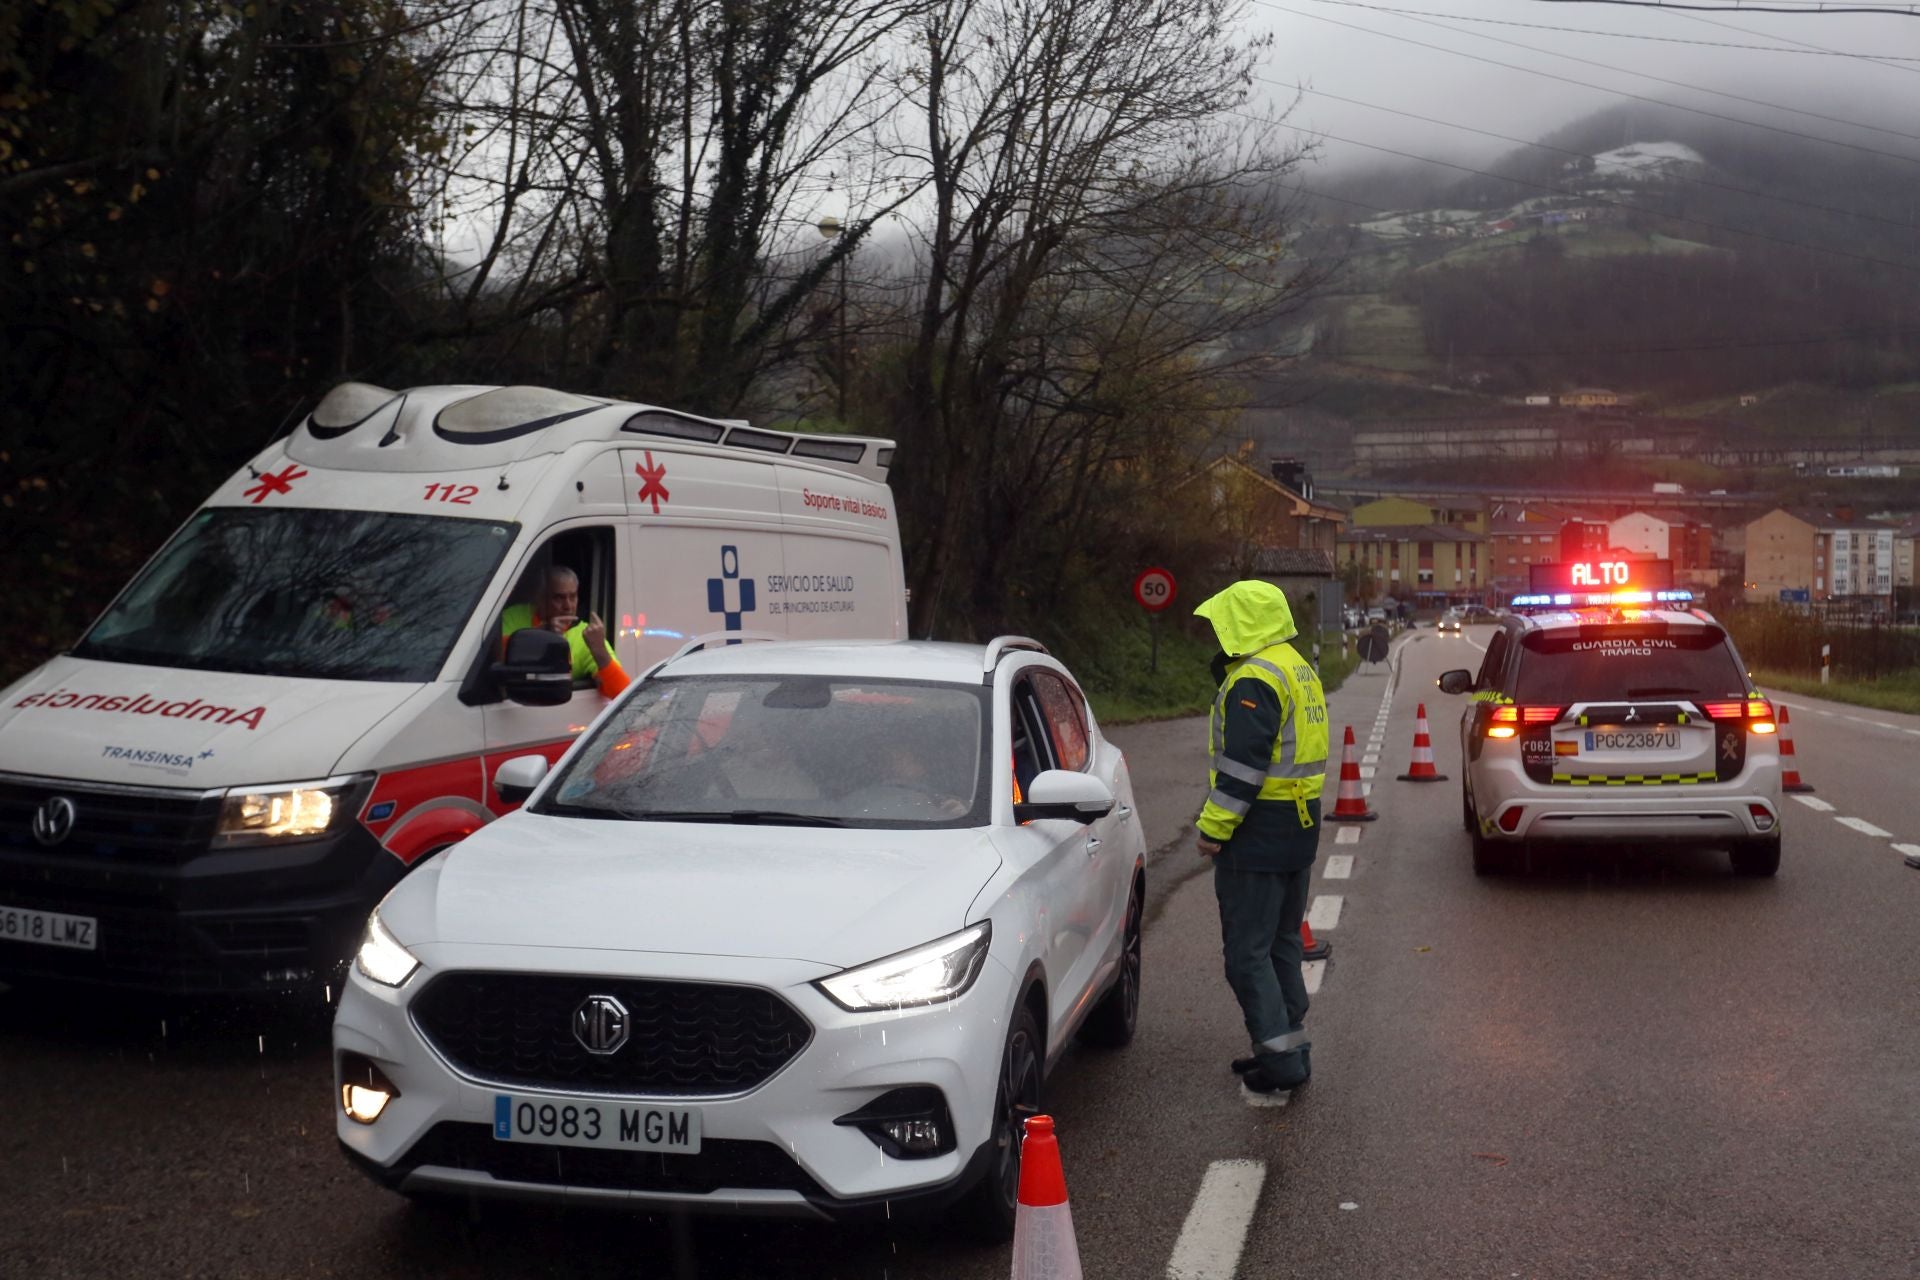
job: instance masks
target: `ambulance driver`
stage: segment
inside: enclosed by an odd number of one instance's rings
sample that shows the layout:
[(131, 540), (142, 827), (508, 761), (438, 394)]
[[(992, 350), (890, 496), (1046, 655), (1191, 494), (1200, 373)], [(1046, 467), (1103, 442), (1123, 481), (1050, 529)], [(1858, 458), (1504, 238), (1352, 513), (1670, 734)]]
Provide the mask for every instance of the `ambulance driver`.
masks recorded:
[(577, 616), (579, 587), (578, 575), (571, 569), (556, 564), (547, 573), (544, 591), (538, 603), (510, 606), (502, 616), (502, 638), (529, 627), (549, 629), (567, 638), (571, 652), (573, 677), (577, 680), (592, 679), (605, 698), (616, 698), (631, 682), (606, 642), (606, 625), (596, 612), (583, 619)]

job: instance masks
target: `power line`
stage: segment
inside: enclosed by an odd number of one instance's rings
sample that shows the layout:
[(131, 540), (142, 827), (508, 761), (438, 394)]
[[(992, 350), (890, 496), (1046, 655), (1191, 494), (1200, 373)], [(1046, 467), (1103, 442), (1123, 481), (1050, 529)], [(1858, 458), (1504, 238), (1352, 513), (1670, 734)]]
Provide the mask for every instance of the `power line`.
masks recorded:
[[(1615, 96), (1748, 127), (1919, 165), (1920, 158), (1686, 105), (1576, 79), (1524, 65), (1514, 64), (1309, 12), (1293, 9), (1269, 0), (1251, 0), (1259, 6), (1426, 49)], [(1413, 18), (1417, 22), (1464, 36), (1496, 42), (1547, 56), (1558, 57), (1699, 92), (1920, 142), (1920, 135), (1762, 101), (1555, 52), (1477, 32), (1465, 31), (1426, 19)], [(1315, 0), (1320, 3), (1332, 3), (1338, 0)]]
[(1911, 5), (1895, 7), (1829, 4), (1790, 6), (1779, 5), (1686, 3), (1675, 0), (1535, 0), (1535, 2), (1564, 4), (1585, 3), (1609, 4), (1627, 7), (1710, 12), (1746, 12), (1801, 15), (1864, 14), (1900, 17), (1920, 17), (1920, 6)]
[(1795, 41), (1797, 47), (1704, 40), (1563, 26), (1452, 13), (1410, 9), (1364, 3), (1354, 0), (1318, 0), (1322, 2), (1396, 15), (1448, 19), (1469, 23), (1689, 46), (1879, 61), (1920, 62), (1920, 58), (1883, 56), (1832, 50)]
[[(1920, 327), (1909, 326), (1885, 330), (1841, 331), (1766, 339), (1746, 339), (1711, 342), (1610, 344), (1579, 347), (1566, 346), (1477, 351), (1455, 350), (1455, 358), (1481, 359), (1562, 356), (1672, 354), (1759, 349), (1899, 338), (1920, 335)], [(1387, 357), (1406, 356), (1404, 351), (1358, 351), (1342, 348), (1336, 353), (1343, 358), (1358, 356)]]
[[(1256, 76), (1256, 80), (1270, 85), (1440, 126), (1579, 159), (1588, 159), (1587, 153), (1517, 137), (1314, 89)], [(1877, 222), (1908, 231), (1920, 231), (1914, 223), (1798, 199), (1683, 175), (1671, 175), (1678, 181), (1749, 197), (1777, 202), (1846, 218)]]
[[(1712, 26), (1763, 39), (1764, 33), (1703, 17), (1693, 13), (1680, 13), (1675, 15), (1695, 23)], [(1899, 61), (1868, 55), (1856, 55), (1867, 61), (1879, 64), (1891, 69), (1920, 75), (1920, 67), (1905, 65)], [(1789, 43), (1809, 49), (1829, 53), (1836, 52), (1823, 46), (1788, 36), (1777, 36)]]

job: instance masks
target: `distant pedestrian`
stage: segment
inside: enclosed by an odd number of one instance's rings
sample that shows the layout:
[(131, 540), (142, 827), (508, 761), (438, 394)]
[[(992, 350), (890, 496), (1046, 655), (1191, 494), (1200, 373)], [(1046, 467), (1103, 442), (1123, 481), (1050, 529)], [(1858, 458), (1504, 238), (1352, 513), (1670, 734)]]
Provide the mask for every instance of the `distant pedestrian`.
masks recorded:
[(1329, 741), (1324, 691), (1311, 665), (1288, 642), (1299, 633), (1283, 591), (1266, 581), (1241, 581), (1205, 601), (1194, 612), (1211, 622), (1223, 652), (1214, 662), (1221, 681), (1209, 724), (1209, 795), (1198, 820), (1200, 855), (1213, 859), (1227, 980), (1243, 1011), (1253, 1053), (1231, 1063), (1248, 1089), (1262, 1094), (1297, 1087), (1310, 1077), (1310, 1044), (1302, 1027), (1309, 1003), (1303, 976), (1300, 931), (1319, 832), (1319, 813)]

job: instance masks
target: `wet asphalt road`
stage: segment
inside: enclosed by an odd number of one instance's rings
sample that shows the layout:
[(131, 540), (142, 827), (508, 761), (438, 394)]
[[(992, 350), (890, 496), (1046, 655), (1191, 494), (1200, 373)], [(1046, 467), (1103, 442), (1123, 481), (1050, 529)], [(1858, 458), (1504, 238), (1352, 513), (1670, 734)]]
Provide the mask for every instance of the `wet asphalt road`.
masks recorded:
[[(1406, 645), (1372, 803), (1383, 815), (1343, 845), (1326, 836), (1315, 894), (1341, 897), (1333, 954), (1310, 1019), (1317, 1079), (1284, 1110), (1248, 1110), (1224, 1065), (1244, 1039), (1220, 972), (1210, 883), (1179, 831), (1195, 803), (1204, 729), (1197, 721), (1122, 729), (1155, 857), (1141, 1037), (1121, 1054), (1073, 1049), (1050, 1080), (1087, 1277), (1162, 1277), (1208, 1164), (1237, 1157), (1265, 1162), (1266, 1180), (1237, 1274), (1247, 1277), (1913, 1277), (1920, 1266), (1920, 881), (1892, 846), (1920, 839), (1920, 721), (1790, 697), (1801, 766), (1831, 812), (1790, 802), (1785, 865), (1775, 881), (1735, 881), (1718, 853), (1647, 857), (1623, 850), (1581, 855), (1514, 880), (1473, 878), (1453, 784), (1402, 784), (1416, 700), (1428, 701), (1440, 769), (1458, 781), (1457, 702), (1431, 693), (1443, 667), (1476, 665), (1483, 629), (1460, 640), (1425, 632)], [(1006, 1277), (1006, 1255), (921, 1224), (847, 1230), (724, 1220), (679, 1222), (540, 1208), (425, 1213), (353, 1173), (335, 1149), (324, 1012), (30, 1000), (0, 993), (0, 1078), (10, 1107), (0, 1131), (0, 1276), (67, 1277)], [(1332, 700), (1335, 726), (1352, 723), (1364, 744), (1389, 677), (1360, 674)], [(1352, 856), (1349, 879), (1326, 878), (1328, 854)]]

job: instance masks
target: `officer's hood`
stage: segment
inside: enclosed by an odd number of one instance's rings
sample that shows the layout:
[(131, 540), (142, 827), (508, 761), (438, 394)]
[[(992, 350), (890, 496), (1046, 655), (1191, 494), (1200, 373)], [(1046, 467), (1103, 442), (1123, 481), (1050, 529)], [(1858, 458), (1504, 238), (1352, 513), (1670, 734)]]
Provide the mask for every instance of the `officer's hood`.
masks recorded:
[(1295, 637), (1299, 632), (1283, 591), (1272, 583), (1256, 580), (1244, 580), (1231, 585), (1202, 603), (1193, 613), (1211, 622), (1223, 652), (1231, 656), (1243, 656)]

